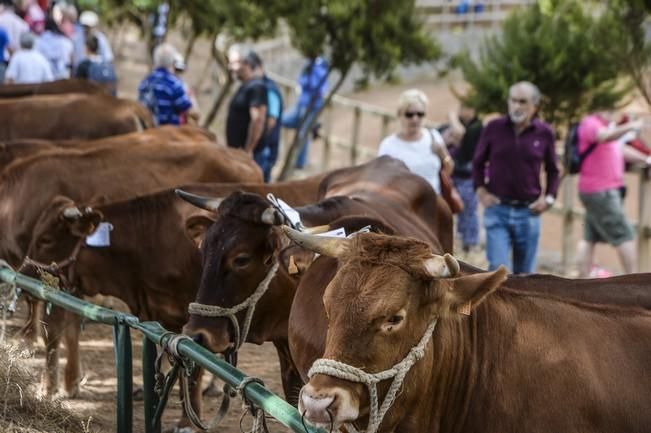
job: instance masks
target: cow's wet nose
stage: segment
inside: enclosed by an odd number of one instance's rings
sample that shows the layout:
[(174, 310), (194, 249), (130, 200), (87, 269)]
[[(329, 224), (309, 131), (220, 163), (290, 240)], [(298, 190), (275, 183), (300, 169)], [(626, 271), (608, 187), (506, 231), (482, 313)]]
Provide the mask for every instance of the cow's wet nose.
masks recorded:
[(193, 341), (202, 346), (215, 353), (218, 353), (224, 350), (221, 346), (216, 343), (212, 335), (208, 330), (204, 329), (190, 329), (186, 326), (183, 330), (184, 334), (189, 336)]
[(332, 422), (331, 415), (332, 417), (331, 407), (335, 400), (336, 394), (328, 392), (320, 392), (315, 389), (309, 384), (302, 389), (300, 400), (300, 412), (304, 415), (307, 420), (313, 424), (319, 425), (324, 424), (329, 424)]

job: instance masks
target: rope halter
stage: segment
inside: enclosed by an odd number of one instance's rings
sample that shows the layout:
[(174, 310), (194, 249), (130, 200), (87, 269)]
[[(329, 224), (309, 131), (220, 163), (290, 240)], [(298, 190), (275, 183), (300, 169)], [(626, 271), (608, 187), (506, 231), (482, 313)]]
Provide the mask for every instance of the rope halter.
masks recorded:
[[(255, 291), (245, 300), (241, 303), (230, 308), (213, 305), (197, 303), (190, 303), (188, 309), (190, 314), (206, 317), (226, 317), (231, 321), (235, 334), (235, 352), (239, 349), (246, 340), (249, 331), (256, 305), (260, 298), (265, 294), (269, 287), (271, 281), (277, 272), (279, 267), (279, 262), (276, 258), (273, 264), (265, 277), (259, 284)], [(247, 310), (241, 334), (238, 321), (235, 315), (246, 308)]]
[[(389, 369), (373, 374), (368, 373), (360, 369), (338, 361), (329, 359), (319, 359), (314, 362), (308, 373), (309, 378), (316, 374), (321, 374), (352, 382), (365, 384), (368, 390), (370, 402), (370, 408), (369, 423), (365, 433), (376, 433), (384, 417), (394, 402), (406, 375), (415, 363), (424, 357), (425, 349), (431, 338), (439, 317), (435, 317), (430, 323), (418, 344), (410, 350), (404, 359)], [(377, 383), (392, 378), (394, 379), (380, 407), (377, 390)], [(352, 433), (358, 432), (352, 424), (346, 424), (346, 429)]]

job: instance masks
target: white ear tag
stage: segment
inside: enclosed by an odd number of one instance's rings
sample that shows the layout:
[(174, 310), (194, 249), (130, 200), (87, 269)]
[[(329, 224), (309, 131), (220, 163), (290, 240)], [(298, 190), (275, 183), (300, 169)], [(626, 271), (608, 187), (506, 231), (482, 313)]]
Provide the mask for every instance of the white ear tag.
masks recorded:
[(341, 227), (342, 228), (339, 228), (322, 233), (317, 234), (317, 236), (333, 237), (346, 238), (346, 233), (345, 228)]
[(106, 247), (110, 246), (110, 233), (113, 229), (113, 225), (107, 222), (101, 222), (98, 226), (94, 233), (86, 237), (86, 245), (96, 247)]

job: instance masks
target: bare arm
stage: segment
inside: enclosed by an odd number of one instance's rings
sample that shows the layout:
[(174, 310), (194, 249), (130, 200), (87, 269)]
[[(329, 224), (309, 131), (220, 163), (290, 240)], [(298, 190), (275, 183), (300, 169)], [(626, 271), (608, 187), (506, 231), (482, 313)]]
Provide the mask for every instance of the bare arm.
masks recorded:
[(249, 109), (250, 113), (250, 120), (246, 142), (244, 150), (251, 154), (252, 154), (264, 131), (267, 108), (264, 104), (260, 106), (252, 107)]
[(638, 118), (638, 120), (621, 125), (614, 128), (602, 128), (598, 131), (597, 136), (597, 142), (602, 143), (607, 142), (615, 140), (619, 138), (630, 131), (640, 130), (643, 125), (642, 120)]
[(634, 164), (644, 164), (649, 165), (649, 162), (651, 162), (651, 157), (646, 155), (633, 147), (632, 146), (624, 145), (622, 151), (626, 162)]

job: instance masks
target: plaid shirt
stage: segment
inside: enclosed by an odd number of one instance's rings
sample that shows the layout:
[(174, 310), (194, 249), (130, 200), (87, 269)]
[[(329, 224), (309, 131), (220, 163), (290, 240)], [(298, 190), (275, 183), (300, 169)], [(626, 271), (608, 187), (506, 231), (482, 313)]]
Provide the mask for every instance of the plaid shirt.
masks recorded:
[(156, 118), (159, 125), (168, 124), (172, 124), (176, 125), (180, 124), (180, 114), (188, 110), (192, 105), (190, 100), (184, 89), (183, 84), (180, 79), (164, 68), (157, 68), (141, 82), (138, 89), (139, 93), (139, 100), (150, 109)]

